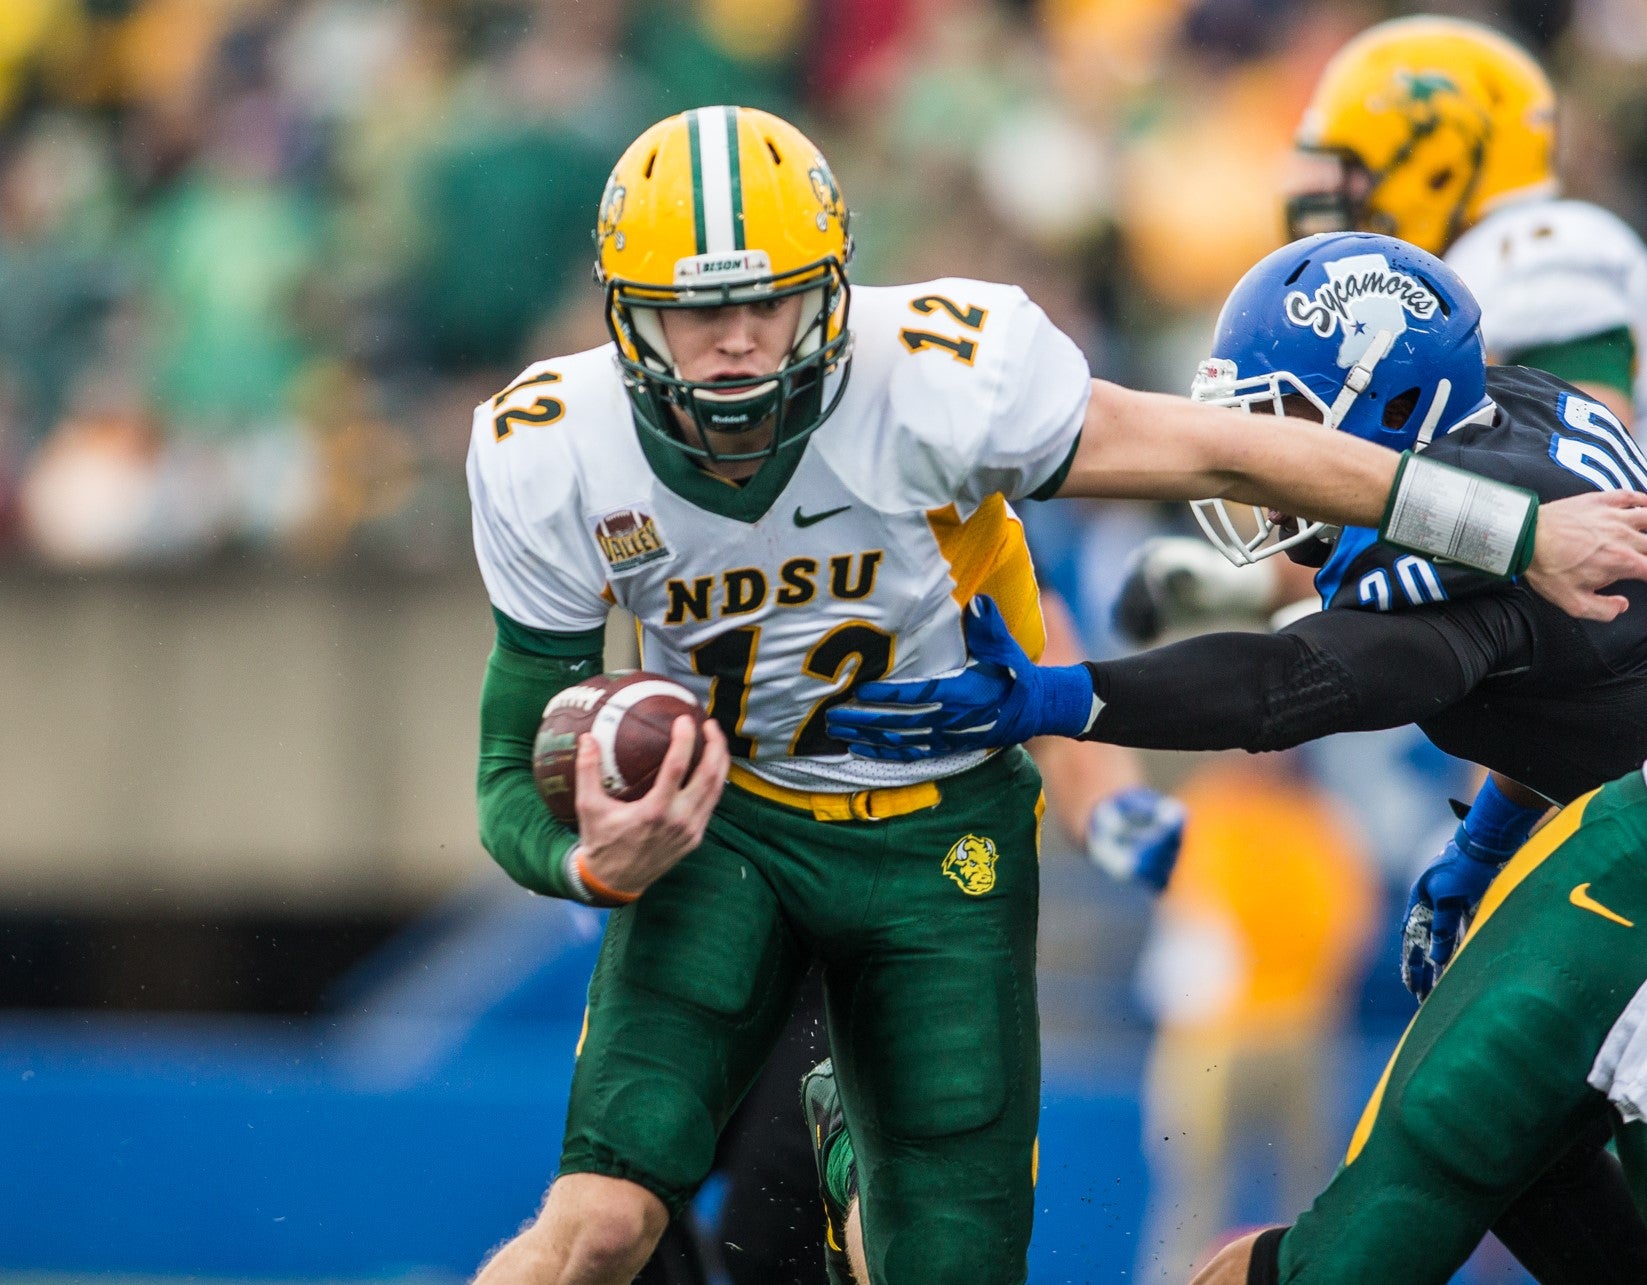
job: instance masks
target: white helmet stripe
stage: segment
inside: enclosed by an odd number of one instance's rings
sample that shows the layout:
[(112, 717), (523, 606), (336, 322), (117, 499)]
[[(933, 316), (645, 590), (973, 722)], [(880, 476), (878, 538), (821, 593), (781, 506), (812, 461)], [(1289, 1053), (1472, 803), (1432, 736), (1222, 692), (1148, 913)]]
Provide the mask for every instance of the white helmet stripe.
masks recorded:
[(706, 243), (700, 250), (708, 254), (730, 253), (736, 249), (733, 212), (732, 165), (729, 143), (731, 131), (735, 126), (735, 107), (718, 106), (695, 109), (700, 166), (700, 178)]

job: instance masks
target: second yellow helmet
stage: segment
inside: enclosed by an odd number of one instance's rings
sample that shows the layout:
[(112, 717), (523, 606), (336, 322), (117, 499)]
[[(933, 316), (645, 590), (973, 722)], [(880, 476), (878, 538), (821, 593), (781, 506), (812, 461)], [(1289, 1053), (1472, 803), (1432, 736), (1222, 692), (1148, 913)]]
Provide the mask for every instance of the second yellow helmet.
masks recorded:
[(1495, 206), (1509, 200), (1555, 193), (1555, 96), (1549, 80), (1531, 56), (1509, 39), (1482, 25), (1455, 19), (1421, 16), (1380, 23), (1355, 37), (1327, 64), (1295, 139), (1300, 151), (1327, 157), (1339, 166), (1334, 180), (1296, 193), (1287, 202), (1288, 231), (1294, 238), (1317, 231), (1354, 228), (1396, 236), (1437, 255)]

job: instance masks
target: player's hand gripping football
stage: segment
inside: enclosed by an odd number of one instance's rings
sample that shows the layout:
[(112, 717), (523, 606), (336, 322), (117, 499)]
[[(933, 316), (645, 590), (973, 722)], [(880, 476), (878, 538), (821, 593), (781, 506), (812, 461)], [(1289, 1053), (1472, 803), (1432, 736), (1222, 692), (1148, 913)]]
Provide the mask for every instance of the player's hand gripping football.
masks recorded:
[(1629, 606), (1622, 595), (1600, 593), (1601, 589), (1622, 580), (1647, 580), (1647, 495), (1634, 492), (1604, 491), (1583, 494), (1539, 506), (1534, 559), (1526, 574), (1527, 583), (1538, 593), (1574, 617), (1601, 621), (1612, 620)]
[(585, 868), (605, 886), (625, 894), (639, 894), (699, 846), (726, 782), (730, 761), (725, 736), (718, 724), (708, 719), (702, 725), (704, 748), (695, 770), (687, 777), (696, 735), (694, 720), (685, 716), (674, 719), (668, 748), (651, 789), (639, 799), (626, 803), (608, 796), (602, 785), (599, 750), (588, 732), (579, 737), (576, 762), (578, 827)]
[(1090, 673), (1081, 665), (1044, 667), (1033, 664), (1013, 637), (992, 599), (981, 595), (969, 601), (961, 616), (970, 661), (964, 670), (947, 678), (867, 683), (858, 689), (854, 702), (835, 707), (827, 715), (828, 733), (864, 757), (905, 761), (965, 751), (1018, 744), (1043, 735), (1078, 736), (1091, 723), (1095, 705)]

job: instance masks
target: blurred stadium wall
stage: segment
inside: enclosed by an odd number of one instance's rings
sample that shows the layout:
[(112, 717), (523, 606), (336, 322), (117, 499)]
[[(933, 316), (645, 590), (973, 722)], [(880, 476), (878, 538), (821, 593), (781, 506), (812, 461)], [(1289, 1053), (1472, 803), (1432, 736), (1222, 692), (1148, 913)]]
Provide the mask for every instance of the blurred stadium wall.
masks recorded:
[(0, 899), (89, 912), (150, 909), (209, 914), (260, 909), (348, 907), (381, 912), (419, 907), (475, 874), (477, 858), (472, 781), (479, 666), (490, 645), (490, 622), (478, 576), (330, 572), (302, 575), (276, 570), (66, 576), (15, 571), (0, 574), (0, 671), (22, 678), (0, 689), (0, 775), (10, 800), (0, 836)]

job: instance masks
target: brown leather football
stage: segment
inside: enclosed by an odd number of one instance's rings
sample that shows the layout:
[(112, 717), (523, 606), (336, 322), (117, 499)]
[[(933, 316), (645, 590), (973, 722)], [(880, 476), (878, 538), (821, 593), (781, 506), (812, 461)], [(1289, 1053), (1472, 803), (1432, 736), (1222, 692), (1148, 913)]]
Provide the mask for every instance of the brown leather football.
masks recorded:
[(648, 792), (666, 753), (675, 718), (687, 714), (700, 725), (690, 766), (695, 768), (704, 746), (701, 724), (706, 715), (691, 691), (673, 680), (641, 670), (594, 676), (559, 692), (548, 702), (533, 748), (533, 771), (539, 792), (555, 817), (570, 825), (577, 826), (575, 756), (578, 735), (590, 731), (600, 752), (602, 781), (609, 796), (631, 802)]

